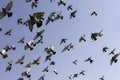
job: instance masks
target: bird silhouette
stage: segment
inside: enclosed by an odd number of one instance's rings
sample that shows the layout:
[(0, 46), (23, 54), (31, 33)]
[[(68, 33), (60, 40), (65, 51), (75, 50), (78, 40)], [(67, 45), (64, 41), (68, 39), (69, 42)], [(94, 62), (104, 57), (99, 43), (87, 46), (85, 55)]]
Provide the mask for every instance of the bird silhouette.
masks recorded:
[(95, 12), (97, 11), (93, 11), (91, 14), (91, 16), (95, 15), (95, 16), (99, 15)]
[(37, 33), (34, 37), (33, 41), (34, 40), (35, 40), (39, 37), (43, 38), (42, 34), (45, 32), (45, 29), (42, 30), (38, 32)]
[(68, 12), (69, 10), (73, 10), (72, 6), (73, 8), (73, 5), (68, 5), (67, 8)]
[(24, 43), (25, 41), (25, 37), (23, 37), (16, 43)]
[(79, 38), (79, 42), (83, 41), (86, 42), (85, 35), (84, 35)]
[(113, 55), (115, 54), (115, 49), (116, 51), (115, 47), (108, 55), (114, 54)]
[(102, 49), (103, 53), (106, 52), (108, 52), (106, 51), (110, 48), (106, 47), (102, 47), (104, 48)]
[(99, 77), (99, 80), (105, 80), (103, 75), (100, 79)]
[(13, 29), (10, 29), (3, 34), (5, 35), (9, 35), (10, 37), (12, 30)]
[(65, 42), (69, 39), (65, 38), (62, 38), (60, 42), (60, 46), (62, 43), (67, 43)]
[(6, 72), (9, 71), (11, 71), (12, 67), (12, 61), (10, 61), (9, 63), (8, 61), (8, 66), (6, 68)]
[(66, 2), (65, 4), (64, 0), (60, 0), (58, 3), (58, 7), (59, 6), (61, 5), (66, 6)]
[(20, 64), (21, 66), (24, 62), (22, 61), (25, 59), (25, 55), (24, 55), (16, 61), (15, 64)]
[(14, 12), (10, 12), (11, 9), (13, 5), (13, 1), (10, 1), (6, 6), (4, 9), (3, 7), (1, 12), (0, 10), (0, 19), (1, 19), (7, 15), (9, 17), (11, 17), (13, 13)]
[(86, 58), (84, 62), (88, 62), (88, 60), (91, 64), (92, 63), (95, 61), (91, 58), (93, 57), (88, 57), (87, 60)]
[(26, 49), (30, 48), (30, 50), (34, 50), (33, 49), (34, 40), (27, 42), (25, 46), (24, 45), (24, 50), (28, 50)]
[(70, 13), (70, 19), (77, 17), (76, 16), (77, 10), (76, 10)]
[(110, 61), (110, 65), (112, 65), (114, 61), (115, 64), (118, 60), (117, 58), (120, 54), (120, 53), (118, 53), (113, 56), (112, 57)]
[(97, 37), (101, 37), (103, 34), (102, 35), (103, 30), (102, 30), (99, 32), (91, 33), (91, 39), (95, 41), (97, 40)]
[(3, 58), (7, 58), (8, 56), (9, 55), (5, 52), (8, 52), (4, 49), (0, 51), (0, 55), (1, 54)]

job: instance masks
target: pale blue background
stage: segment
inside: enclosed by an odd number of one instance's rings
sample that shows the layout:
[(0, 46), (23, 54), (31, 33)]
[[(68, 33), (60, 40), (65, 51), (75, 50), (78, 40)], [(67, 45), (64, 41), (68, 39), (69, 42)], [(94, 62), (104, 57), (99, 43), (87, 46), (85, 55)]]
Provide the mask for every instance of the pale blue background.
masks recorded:
[[(111, 56), (108, 56), (108, 53), (115, 48), (116, 48), (116, 53), (120, 53), (120, 1), (118, 0), (63, 0), (65, 1), (67, 5), (72, 4), (74, 10), (78, 10), (76, 16), (77, 17), (70, 20), (69, 18), (70, 12), (68, 12), (66, 8), (68, 6), (57, 6), (57, 2), (60, 0), (56, 0), (52, 2), (51, 4), (49, 0), (39, 0), (39, 5), (36, 9), (31, 9), (30, 3), (25, 3), (25, 1), (23, 0), (14, 0), (13, 2), (13, 6), (11, 10), (12, 12), (13, 10), (13, 15), (10, 19), (7, 16), (0, 20), (0, 24), (1, 24), (3, 29), (0, 33), (0, 49), (2, 50), (3, 47), (8, 44), (9, 45), (16, 45), (16, 50), (14, 51), (8, 51), (9, 57), (10, 58), (4, 59), (0, 55), (0, 80), (16, 80), (21, 76), (21, 72), (25, 71), (26, 70), (24, 67), (27, 63), (31, 62), (39, 56), (41, 56), (40, 65), (38, 66), (33, 66), (31, 69), (31, 79), (33, 80), (37, 80), (41, 75), (46, 74), (45, 79), (46, 80), (69, 80), (67, 76), (72, 75), (70, 74), (78, 73), (82, 70), (85, 70), (85, 76), (78, 76), (80, 77), (73, 79), (76, 80), (97, 80), (103, 75), (105, 76), (105, 80), (119, 80), (120, 78), (120, 63), (119, 59), (117, 63), (110, 66), (110, 62)], [(29, 17), (28, 15), (38, 11), (42, 11), (46, 13), (44, 22), (41, 28), (37, 29), (39, 28), (34, 27), (33, 32), (29, 31), (28, 27), (16, 24), (18, 18), (22, 18), (26, 21)], [(43, 30), (42, 29), (46, 30), (44, 34), (43, 33), (44, 38), (43, 41), (44, 43), (36, 46), (33, 51), (28, 50), (26, 51), (23, 49), (25, 44), (18, 44), (17, 41), (24, 36), (25, 36), (25, 43), (33, 39), (33, 38), (37, 31)], [(49, 66), (49, 62), (44, 62), (45, 57), (45, 53), (43, 51), (45, 47), (50, 46), (50, 44), (54, 46), (57, 53), (56, 55), (51, 58), (56, 62), (56, 66), (50, 66), (49, 71), (48, 73), (43, 73), (41, 72), (48, 64)], [(52, 11), (63, 11), (62, 14), (64, 15), (64, 19), (62, 20), (57, 21), (53, 23), (50, 23), (46, 26), (45, 24), (47, 17)], [(90, 37), (90, 36), (92, 32), (98, 32), (103, 29), (103, 36), (93, 43)], [(65, 45), (70, 44), (68, 43), (73, 43), (74, 45), (74, 49), (70, 51), (67, 51), (63, 53), (61, 53), (61, 51)], [(20, 65), (15, 65), (14, 62), (23, 55), (24, 53), (25, 55), (25, 62), (22, 66)], [(7, 62), (9, 61), (12, 60), (13, 62), (12, 70), (9, 72), (5, 72), (5, 68), (8, 66)], [(84, 60), (88, 57), (89, 57), (92, 56), (95, 61), (93, 64), (85, 63)], [(5, 7), (7, 3), (12, 0), (0, 0), (0, 8)], [(86, 42), (79, 43), (79, 37), (83, 35), (86, 35)], [(61, 38), (68, 38), (67, 44), (59, 45)], [(5, 32), (10, 29), (12, 29), (12, 35), (8, 37), (4, 35)], [(102, 49), (105, 46), (109, 47), (109, 49), (107, 53), (103, 54)], [(90, 15), (92, 11), (94, 11), (95, 10), (98, 14), (98, 16), (92, 16)], [(78, 65), (74, 66), (71, 62), (77, 59), (78, 61)], [(53, 72), (54, 68), (55, 69), (60, 73), (56, 76)], [(25, 80), (27, 80), (26, 77)]]

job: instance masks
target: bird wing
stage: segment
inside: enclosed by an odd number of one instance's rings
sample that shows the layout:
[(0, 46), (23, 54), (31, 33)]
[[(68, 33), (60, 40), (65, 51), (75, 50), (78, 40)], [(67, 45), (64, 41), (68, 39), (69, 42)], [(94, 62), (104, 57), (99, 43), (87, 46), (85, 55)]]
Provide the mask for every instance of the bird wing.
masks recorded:
[(6, 11), (4, 10), (0, 12), (0, 19), (1, 19), (6, 15)]
[(13, 1), (10, 1), (5, 8), (6, 11), (10, 11), (13, 5)]

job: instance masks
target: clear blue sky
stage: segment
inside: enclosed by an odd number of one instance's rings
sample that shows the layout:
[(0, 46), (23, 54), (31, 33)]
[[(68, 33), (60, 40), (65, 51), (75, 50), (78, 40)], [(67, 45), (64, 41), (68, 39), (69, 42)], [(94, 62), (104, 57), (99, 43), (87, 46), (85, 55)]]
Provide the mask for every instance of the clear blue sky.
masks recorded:
[[(72, 75), (70, 74), (78, 73), (82, 70), (85, 70), (85, 76), (80, 76), (74, 79), (77, 80), (97, 80), (103, 75), (105, 76), (105, 80), (119, 80), (120, 68), (119, 70), (120, 63), (119, 59), (117, 63), (110, 66), (110, 62), (111, 56), (108, 56), (108, 54), (112, 49), (116, 48), (116, 53), (120, 53), (120, 47), (119, 43), (120, 39), (119, 35), (120, 33), (120, 9), (119, 11), (120, 5), (120, 1), (118, 0), (64, 0), (66, 3), (66, 5), (72, 4), (74, 10), (78, 10), (78, 11), (75, 18), (71, 19), (69, 19), (70, 12), (68, 12), (66, 8), (68, 6), (57, 6), (57, 2), (60, 0), (56, 0), (51, 3), (49, 0), (39, 0), (39, 4), (37, 8), (31, 9), (30, 3), (25, 3), (25, 0), (13, 0), (13, 6), (11, 10), (13, 12), (13, 16), (9, 19), (6, 15), (2, 20), (1, 18), (0, 23), (3, 29), (0, 33), (0, 50), (7, 45), (15, 45), (17, 50), (13, 51), (9, 51), (8, 53), (9, 57), (7, 59), (3, 59), (1, 55), (0, 56), (0, 80), (16, 80), (21, 76), (21, 72), (25, 71), (27, 69), (24, 66), (35, 59), (39, 56), (41, 56), (40, 65), (38, 66), (33, 66), (31, 69), (31, 80), (38, 80), (38, 78), (44, 74), (46, 75), (44, 80), (69, 80), (67, 76)], [(45, 12), (45, 19), (41, 28), (34, 27), (33, 32), (29, 31), (28, 27), (21, 25), (17, 25), (17, 19), (22, 17), (25, 21), (29, 18), (29, 14), (33, 14), (35, 12)], [(43, 35), (43, 44), (40, 44), (35, 47), (33, 51), (27, 50), (25, 52), (24, 48), (25, 44), (18, 44), (17, 41), (24, 36), (25, 36), (25, 43), (33, 39), (35, 34), (42, 29), (45, 29), (45, 33)], [(52, 60), (56, 62), (55, 66), (50, 66), (49, 71), (50, 72), (46, 73), (41, 72), (48, 64), (49, 66), (49, 62), (44, 62), (45, 57), (45, 53), (43, 51), (45, 47), (49, 46), (52, 45), (55, 47), (56, 55), (52, 57)], [(54, 11), (62, 11), (64, 18), (63, 20), (59, 20), (52, 23), (49, 23), (46, 27), (45, 23), (48, 15)], [(98, 32), (103, 29), (103, 36), (93, 43), (90, 37), (90, 36), (92, 32)], [(64, 47), (66, 45), (70, 43), (74, 43), (74, 49), (61, 53), (61, 51)], [(26, 62), (22, 65), (17, 65), (16, 66), (15, 61), (19, 58), (24, 54), (25, 54), (25, 58), (24, 62)], [(9, 65), (7, 64), (11, 59), (13, 62), (12, 70), (7, 72), (5, 72), (5, 68)], [(6, 6), (8, 2), (12, 1), (10, 0), (0, 0), (0, 9)], [(85, 63), (84, 60), (88, 57), (90, 57), (91, 55), (95, 62), (93, 64)], [(79, 43), (79, 37), (83, 35), (86, 35), (86, 42)], [(66, 38), (68, 39), (67, 43), (63, 44), (64, 45), (59, 45), (61, 38)], [(12, 36), (5, 36), (4, 33), (10, 29), (14, 30), (12, 31)], [(102, 48), (106, 46), (110, 48), (109, 49), (107, 53), (103, 54), (102, 49)], [(98, 14), (98, 16), (92, 16), (90, 15), (92, 11), (94, 11), (95, 10)], [(71, 61), (78, 60), (78, 64), (77, 65), (73, 65)], [(54, 75), (53, 71), (55, 68), (58, 72), (58, 75)], [(23, 79), (27, 80), (27, 78)]]

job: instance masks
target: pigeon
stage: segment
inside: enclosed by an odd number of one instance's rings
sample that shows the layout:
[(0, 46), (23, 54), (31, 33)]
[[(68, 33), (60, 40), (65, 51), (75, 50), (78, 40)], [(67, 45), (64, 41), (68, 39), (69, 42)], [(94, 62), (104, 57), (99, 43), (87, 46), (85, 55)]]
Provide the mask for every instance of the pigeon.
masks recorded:
[(17, 24), (20, 25), (18, 24), (23, 24), (23, 20), (24, 19), (21, 18), (17, 19)]
[(56, 51), (54, 51), (54, 46), (49, 46), (45, 48), (44, 51), (45, 52), (49, 55), (50, 54), (55, 55), (56, 53)]
[(77, 17), (76, 16), (77, 10), (76, 10), (70, 13), (70, 19)]
[(73, 76), (73, 78), (79, 77), (78, 76), (78, 74), (76, 72)]
[(59, 19), (63, 20), (63, 18), (62, 11), (59, 12), (55, 15), (57, 15), (54, 19), (53, 17), (53, 21), (59, 20)]
[(48, 72), (49, 70), (48, 71), (49, 66), (45, 66), (47, 67), (43, 69), (42, 72)]
[(33, 50), (33, 47), (32, 47), (34, 43), (34, 40), (33, 40), (31, 41), (30, 41), (27, 43), (26, 44), (24, 47), (24, 50), (28, 50), (26, 49), (30, 48), (30, 50)]
[(15, 45), (13, 45), (9, 47), (11, 48), (9, 49), (15, 50), (16, 49)]
[(40, 21), (45, 19), (43, 17), (45, 16), (45, 12), (35, 12), (34, 14), (33, 12), (33, 17), (36, 18), (37, 21), (41, 20)]
[(62, 43), (67, 43), (65, 42), (69, 39), (65, 38), (62, 38), (60, 42), (60, 46)]
[(79, 38), (79, 42), (83, 41), (86, 42), (85, 35), (84, 35)]
[(95, 41), (97, 40), (97, 37), (101, 37), (103, 34), (102, 35), (103, 30), (102, 30), (99, 32), (91, 33), (91, 39)]
[(24, 43), (25, 37), (23, 37), (17, 42), (20, 43)]
[(12, 61), (10, 61), (9, 63), (8, 61), (8, 66), (6, 68), (6, 72), (9, 71), (11, 71), (12, 67)]
[(3, 49), (7, 50), (6, 51), (6, 52), (10, 50), (12, 48), (8, 45), (6, 45)]
[(70, 75), (67, 77), (71, 80), (72, 79), (72, 75)]
[(70, 51), (70, 49), (73, 49), (74, 47), (72, 43), (69, 43), (69, 44), (65, 46), (61, 52), (63, 52), (67, 50)]
[(78, 74), (82, 75), (80, 74), (85, 75), (85, 71), (83, 70)]
[(33, 41), (34, 40), (35, 40), (39, 37), (43, 38), (42, 34), (45, 32), (45, 29), (42, 30), (38, 32), (37, 33), (34, 37)]
[(55, 63), (56, 62), (52, 61), (51, 60), (50, 65), (55, 65)]
[(106, 47), (102, 47), (104, 48), (102, 49), (103, 53), (106, 52), (108, 52), (106, 51), (110, 48)]
[(40, 39), (35, 42), (34, 42), (33, 46), (35, 46), (40, 43), (43, 43), (42, 39), (43, 40), (41, 37)]
[(92, 62), (93, 64), (94, 60), (92, 60), (92, 57), (88, 57), (84, 62), (88, 62), (88, 60), (91, 64)]
[(30, 62), (24, 67), (26, 68), (30, 68), (33, 64), (34, 63)]
[(56, 69), (52, 71), (57, 75), (58, 75), (58, 73)]
[(54, 21), (53, 16), (55, 19), (55, 16), (56, 12), (51, 12), (47, 18), (46, 22), (45, 26), (46, 25), (50, 22), (53, 22)]
[(72, 63), (75, 65), (77, 65), (78, 60), (74, 60)]
[(10, 37), (12, 30), (13, 29), (10, 29), (3, 34), (5, 35), (9, 35)]
[(118, 53), (113, 56), (112, 57), (110, 61), (110, 65), (112, 65), (114, 61), (115, 64), (118, 60), (117, 58), (120, 54), (120, 53)]
[(45, 75), (43, 75), (37, 80), (44, 80)]
[(73, 10), (72, 6), (73, 8), (73, 5), (68, 5), (67, 8), (68, 12), (69, 10)]
[(38, 0), (34, 0), (34, 2), (32, 2), (31, 7), (32, 9), (37, 7), (38, 5)]
[(1, 12), (0, 10), (0, 19), (1, 19), (7, 15), (9, 17), (11, 17), (13, 13), (11, 12), (10, 11), (13, 5), (13, 1), (10, 1), (6, 6), (4, 9), (3, 7)]
[(100, 79), (99, 77), (99, 80), (105, 80), (103, 75)]
[(64, 0), (60, 0), (58, 3), (58, 7), (59, 6), (61, 5), (66, 6), (66, 2), (65, 4)]
[(95, 12), (94, 10), (91, 14), (92, 17), (94, 15), (97, 16), (96, 10)]
[(24, 62), (22, 61), (25, 59), (25, 55), (22, 56), (22, 57), (15, 62), (15, 64), (20, 64), (21, 66)]
[(25, 78), (21, 77), (16, 80), (25, 80), (23, 79)]
[(39, 65), (40, 63), (39, 62), (41, 57), (39, 55), (39, 57), (31, 63), (34, 65)]
[(5, 52), (8, 52), (4, 49), (0, 51), (1, 56), (2, 54), (3, 59), (8, 57), (8, 54)]
[(45, 59), (45, 62), (49, 60), (50, 62), (52, 54), (48, 54)]
[(114, 48), (108, 55), (114, 54), (112, 55), (116, 54), (113, 52), (117, 49)]
[[(34, 15), (33, 17), (31, 14), (30, 16), (29, 14), (30, 19), (26, 20), (23, 24), (29, 27), (30, 32), (34, 31), (33, 30), (33, 27), (36, 23), (37, 27), (38, 28), (42, 26), (42, 21), (38, 19), (37, 19), (37, 12), (36, 14), (34, 13), (33, 16)], [(34, 18), (35, 15), (36, 17), (35, 16)]]
[(22, 72), (22, 77), (23, 77), (27, 76), (25, 77), (30, 78), (31, 77), (30, 72), (31, 68), (28, 68), (27, 71)]

